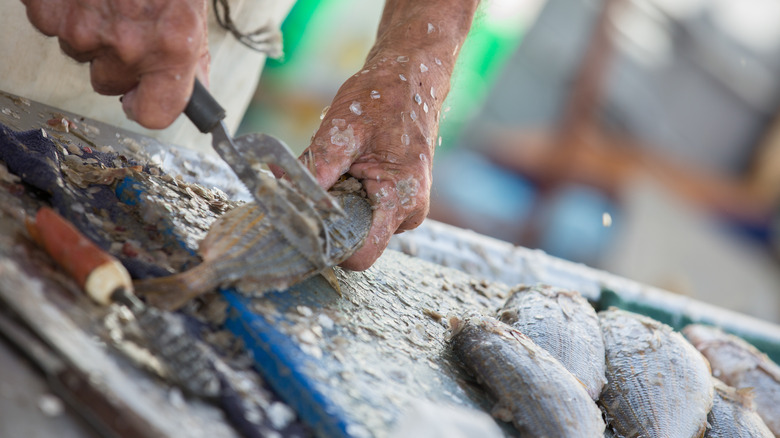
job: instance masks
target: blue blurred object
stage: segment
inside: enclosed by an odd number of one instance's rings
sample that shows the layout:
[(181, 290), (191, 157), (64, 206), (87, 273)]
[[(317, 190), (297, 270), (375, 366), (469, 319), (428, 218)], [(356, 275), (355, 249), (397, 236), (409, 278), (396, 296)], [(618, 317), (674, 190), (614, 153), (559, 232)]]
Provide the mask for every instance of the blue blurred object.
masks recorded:
[(605, 224), (603, 219), (606, 213), (611, 220), (615, 217), (617, 208), (609, 198), (597, 190), (583, 186), (567, 186), (541, 199), (535, 185), (524, 177), (500, 167), (476, 152), (465, 150), (456, 150), (437, 161), (434, 166), (434, 184), (433, 195), (458, 215), (459, 225), (471, 228), (478, 232), (509, 241), (523, 235), (523, 231), (530, 227), (539, 234), (535, 246), (555, 256), (578, 262), (595, 262), (603, 252), (613, 232), (611, 224)]
[[(578, 262), (592, 262), (602, 253), (613, 231), (616, 213), (616, 207), (611, 200), (599, 191), (588, 187), (578, 185), (563, 188), (548, 197), (542, 208), (539, 218), (540, 227), (539, 247), (550, 254), (559, 257)], [(609, 216), (609, 222), (605, 223), (604, 218), (605, 214)]]
[(456, 150), (437, 161), (434, 166), (434, 194), (438, 196), (452, 208), (464, 214), (477, 215), (481, 217), (521, 225), (527, 222), (537, 195), (535, 187), (526, 179), (512, 172), (499, 168), (478, 153), (465, 150)]

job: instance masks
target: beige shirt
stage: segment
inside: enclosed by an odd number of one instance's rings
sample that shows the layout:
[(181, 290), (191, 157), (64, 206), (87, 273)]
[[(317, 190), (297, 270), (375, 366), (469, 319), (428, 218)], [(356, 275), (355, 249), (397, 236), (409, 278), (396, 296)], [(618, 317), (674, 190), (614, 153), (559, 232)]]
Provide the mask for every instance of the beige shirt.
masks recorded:
[[(210, 152), (210, 136), (202, 135), (183, 115), (166, 130), (148, 130), (126, 118), (117, 96), (100, 96), (90, 86), (89, 64), (79, 64), (61, 53), (57, 39), (45, 36), (36, 30), (27, 19), (24, 5), (18, 0), (0, 0), (0, 90), (5, 91), (123, 128), (157, 138), (164, 142)], [(227, 111), (226, 123), (233, 133), (237, 128), (256, 88), (266, 56), (248, 48), (219, 26), (214, 16), (211, 1), (209, 1), (209, 43), (211, 58), (210, 91)], [(267, 24), (277, 30), (292, 6), (295, 0), (229, 0), (232, 19), (241, 31), (251, 31)]]

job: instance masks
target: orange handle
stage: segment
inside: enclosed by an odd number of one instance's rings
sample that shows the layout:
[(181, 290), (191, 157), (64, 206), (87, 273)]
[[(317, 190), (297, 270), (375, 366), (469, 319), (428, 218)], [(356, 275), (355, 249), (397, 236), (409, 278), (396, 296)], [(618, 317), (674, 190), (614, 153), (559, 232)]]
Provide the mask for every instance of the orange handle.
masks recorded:
[(116, 288), (123, 287), (130, 291), (132, 290), (132, 281), (127, 272), (118, 260), (100, 248), (85, 236), (69, 222), (49, 207), (42, 207), (37, 213), (34, 223), (27, 221), (27, 228), (31, 236), (77, 283), (83, 289), (95, 300), (104, 304), (110, 303), (110, 296)]

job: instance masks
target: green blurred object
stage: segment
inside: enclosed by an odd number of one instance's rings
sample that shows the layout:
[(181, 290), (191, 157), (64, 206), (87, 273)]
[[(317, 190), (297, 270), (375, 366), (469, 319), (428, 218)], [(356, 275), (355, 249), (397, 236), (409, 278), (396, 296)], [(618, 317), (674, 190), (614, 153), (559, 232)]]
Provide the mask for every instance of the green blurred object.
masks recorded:
[(442, 139), (441, 151), (445, 151), (454, 144), (456, 144), (464, 126), (482, 107), (493, 85), (509, 58), (519, 45), (525, 32), (525, 19), (518, 14), (510, 14), (501, 16), (499, 7), (492, 11), (486, 9), (487, 1), (483, 5), (475, 18), (470, 32), (463, 46), (453, 73), (450, 92), (443, 106), (443, 112), (440, 124), (440, 135)]
[[(346, 0), (298, 0), (282, 25), (284, 56), (281, 60), (267, 59), (259, 93), (273, 93), (276, 99), (257, 99), (249, 108), (239, 131), (255, 131), (268, 132), (296, 143), (302, 130), (309, 134), (311, 127), (300, 123), (279, 122), (281, 118), (301, 119), (301, 109), (283, 108), (286, 102), (301, 98), (301, 94), (308, 93), (308, 100), (324, 107), (332, 98), (338, 88), (349, 76), (359, 69), (374, 40), (375, 31), (384, 1), (378, 0), (356, 3)], [(454, 145), (464, 126), (481, 108), (496, 78), (521, 41), (525, 30), (533, 21), (544, 0), (494, 0), (482, 3), (461, 52), (453, 74), (451, 90), (443, 106), (440, 127), (443, 150)], [(280, 125), (289, 125), (290, 133), (280, 132)]]
[(287, 17), (284, 21), (281, 28), (283, 36), (283, 48), (284, 56), (279, 59), (268, 58), (265, 65), (265, 69), (273, 70), (284, 66), (295, 52), (304, 36), (305, 30), (312, 17), (322, 0), (297, 0)]

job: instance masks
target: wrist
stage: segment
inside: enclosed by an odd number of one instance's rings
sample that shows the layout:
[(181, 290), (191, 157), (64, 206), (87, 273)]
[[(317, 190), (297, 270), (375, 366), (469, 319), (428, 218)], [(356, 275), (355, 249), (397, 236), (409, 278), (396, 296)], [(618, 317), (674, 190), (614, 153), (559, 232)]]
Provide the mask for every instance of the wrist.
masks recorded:
[(470, 28), (479, 0), (386, 0), (375, 43), (369, 54), (369, 58), (380, 52), (411, 52), (416, 50), (440, 61), (442, 66), (451, 74), (460, 49)]

